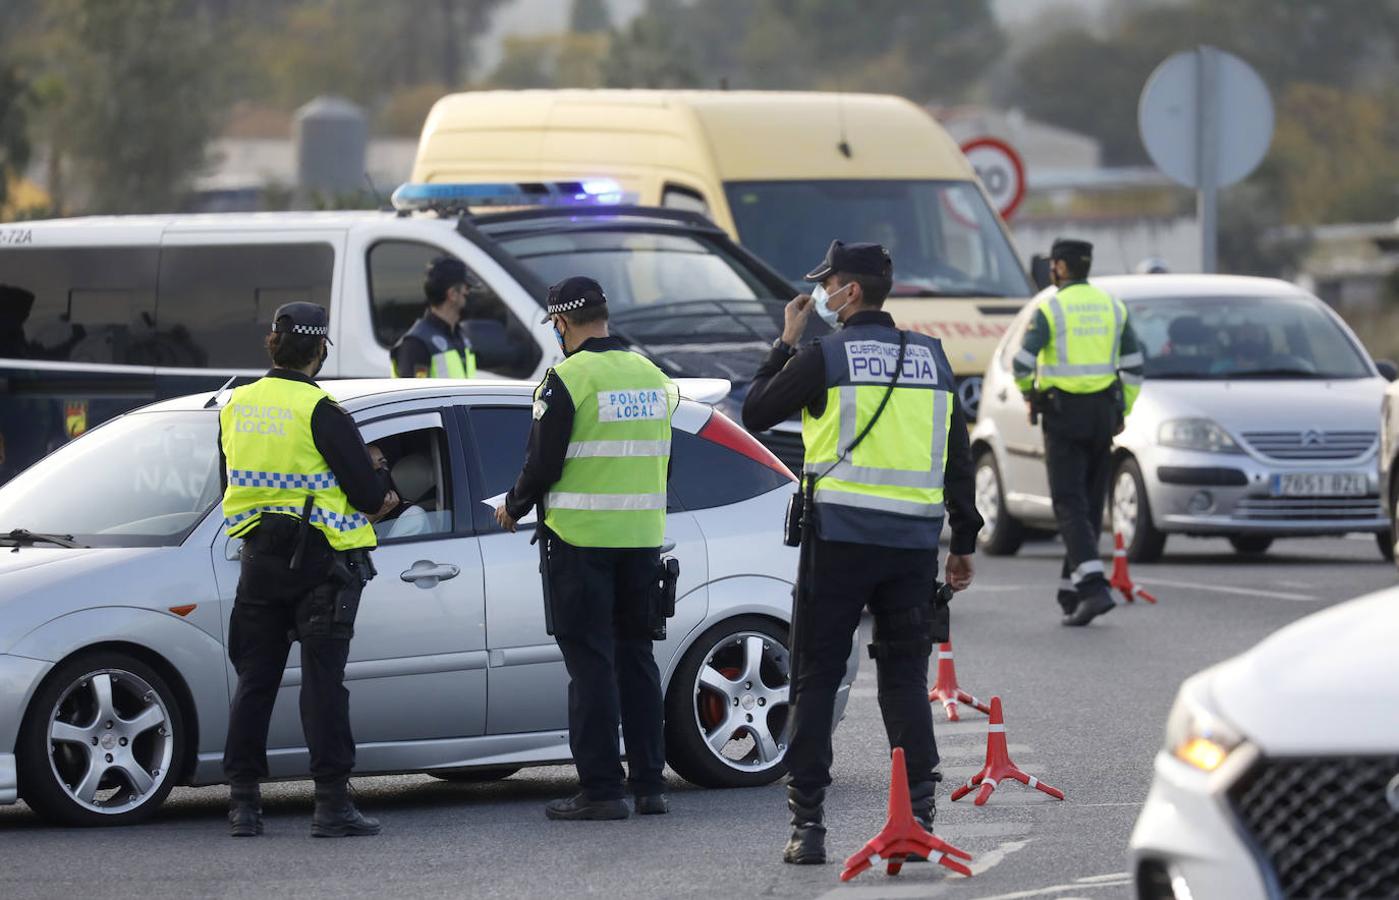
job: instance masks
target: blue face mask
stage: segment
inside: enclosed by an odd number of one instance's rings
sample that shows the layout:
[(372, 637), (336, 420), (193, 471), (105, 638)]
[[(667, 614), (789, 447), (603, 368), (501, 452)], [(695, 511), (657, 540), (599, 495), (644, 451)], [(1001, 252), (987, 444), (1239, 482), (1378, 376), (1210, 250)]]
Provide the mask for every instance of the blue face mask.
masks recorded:
[(561, 350), (562, 350), (566, 356), (568, 353), (563, 335), (557, 325), (553, 325), (553, 331)]

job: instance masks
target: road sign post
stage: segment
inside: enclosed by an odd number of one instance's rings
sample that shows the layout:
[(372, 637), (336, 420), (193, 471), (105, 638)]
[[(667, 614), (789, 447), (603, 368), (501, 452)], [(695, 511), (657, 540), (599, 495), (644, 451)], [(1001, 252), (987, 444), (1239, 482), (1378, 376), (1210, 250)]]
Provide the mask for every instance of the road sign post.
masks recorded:
[(1139, 101), (1139, 130), (1144, 144), (1154, 163), (1170, 178), (1197, 191), (1197, 210), (1202, 242), (1201, 262), (1204, 273), (1217, 269), (1218, 191), (1248, 176), (1262, 160), (1270, 144), (1274, 123), (1271, 97), (1260, 76), (1240, 58), (1212, 47), (1203, 46), (1168, 57), (1149, 77)]

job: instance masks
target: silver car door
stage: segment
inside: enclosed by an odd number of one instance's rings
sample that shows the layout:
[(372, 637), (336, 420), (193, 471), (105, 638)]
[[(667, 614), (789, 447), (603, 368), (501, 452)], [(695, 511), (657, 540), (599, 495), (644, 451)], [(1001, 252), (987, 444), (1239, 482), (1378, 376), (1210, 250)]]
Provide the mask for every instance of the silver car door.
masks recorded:
[[(560, 730), (567, 728), (567, 676), (557, 644), (545, 629), (538, 546), (530, 544), (535, 522), (531, 515), (515, 534), (501, 532), (493, 517), (494, 500), (513, 485), (523, 462), (531, 418), (530, 405), (521, 401), (509, 406), (502, 401), (468, 406), (469, 431), (479, 466), (473, 472), (473, 498), (485, 572), (490, 673), (487, 733), (496, 734)], [(681, 562), (680, 596), (691, 593), (708, 579), (705, 540), (692, 514), (673, 510), (667, 517), (666, 545)], [(672, 640), (655, 648), (658, 664), (665, 671), (669, 645), (680, 635), (672, 635)]]

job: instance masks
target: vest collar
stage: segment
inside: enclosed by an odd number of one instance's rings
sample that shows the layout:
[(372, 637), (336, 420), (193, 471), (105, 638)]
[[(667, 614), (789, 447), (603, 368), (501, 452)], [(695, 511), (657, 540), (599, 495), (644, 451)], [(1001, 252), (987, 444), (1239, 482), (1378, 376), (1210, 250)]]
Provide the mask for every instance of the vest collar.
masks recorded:
[(264, 377), (277, 378), (304, 383), (309, 385), (316, 386), (315, 380), (299, 371), (275, 367), (269, 370)]
[(842, 327), (847, 328), (854, 326), (872, 325), (892, 328), (896, 327), (893, 316), (881, 309), (875, 310), (863, 310), (854, 314), (846, 320)]
[(450, 334), (456, 330), (453, 326), (449, 325), (446, 320), (438, 315), (429, 307), (422, 316), (422, 320), (431, 327), (445, 334)]
[(575, 353), (585, 351), (589, 352), (626, 351), (627, 347), (621, 339), (615, 336), (594, 337), (587, 340), (575, 350)]

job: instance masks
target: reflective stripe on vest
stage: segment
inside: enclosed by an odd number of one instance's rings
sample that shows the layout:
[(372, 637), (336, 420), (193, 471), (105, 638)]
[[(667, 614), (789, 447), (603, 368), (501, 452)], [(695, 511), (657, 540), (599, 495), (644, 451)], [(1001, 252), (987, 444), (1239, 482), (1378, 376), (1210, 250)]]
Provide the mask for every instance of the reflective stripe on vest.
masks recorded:
[(1088, 283), (1076, 283), (1065, 287), (1041, 301), (1041, 308), (1050, 324), (1050, 338), (1037, 357), (1037, 383), (1041, 389), (1055, 387), (1070, 393), (1095, 393), (1109, 388), (1116, 381), (1119, 364), (1118, 355), (1125, 319), (1125, 309), (1121, 302)]
[(285, 378), (267, 377), (235, 389), (220, 414), (222, 444), (228, 467), (228, 486), (222, 502), (226, 533), (237, 538), (251, 532), (265, 512), (300, 517), (308, 496), (313, 504), (308, 522), (324, 534), (331, 548), (339, 550), (373, 547), (378, 542), (367, 517), (354, 508), (316, 446), (311, 430), (312, 412), (327, 393), (316, 385)]
[(953, 377), (938, 340), (911, 333), (900, 377), (878, 422), (853, 451), (848, 452), (886, 394), (898, 356), (898, 332), (879, 324), (851, 327), (821, 341), (827, 369), (827, 403), (820, 418), (804, 412), (803, 439), (806, 450), (805, 473), (819, 477), (814, 490), (819, 534), (824, 539), (903, 547), (936, 547), (941, 526), (946, 462), (953, 401)]
[(657, 548), (664, 540), (667, 499), (666, 483), (671, 443), (670, 419), (679, 402), (678, 390), (654, 364), (638, 354), (622, 350), (575, 352), (552, 370), (564, 384), (574, 405), (574, 418), (562, 474), (545, 496), (544, 524), (568, 544), (582, 547)]

